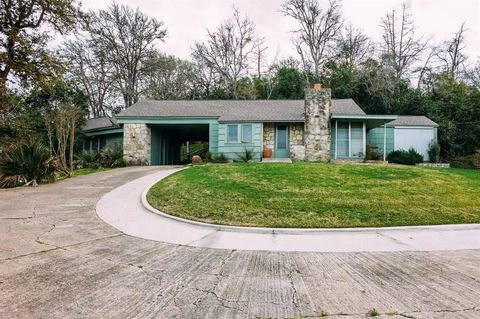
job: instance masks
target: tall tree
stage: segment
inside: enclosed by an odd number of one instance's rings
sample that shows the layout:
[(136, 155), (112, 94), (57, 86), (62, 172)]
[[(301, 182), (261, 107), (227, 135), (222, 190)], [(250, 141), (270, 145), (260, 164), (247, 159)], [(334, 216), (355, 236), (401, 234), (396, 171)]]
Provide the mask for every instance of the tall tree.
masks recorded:
[(102, 49), (102, 45), (93, 39), (89, 38), (85, 39), (78, 39), (74, 41), (67, 41), (64, 46), (62, 53), (65, 62), (68, 66), (67, 74), (80, 84), (82, 88), (88, 96), (89, 100), (89, 112), (92, 117), (98, 117), (105, 116), (112, 112), (115, 108), (114, 97), (118, 96), (115, 91), (114, 84), (117, 79), (114, 69), (107, 59), (107, 54)]
[(282, 11), (284, 15), (294, 18), (299, 25), (298, 29), (293, 31), (298, 36), (294, 41), (297, 51), (300, 56), (305, 68), (313, 67), (313, 74), (319, 77), (323, 63), (332, 55), (331, 48), (338, 36), (342, 25), (342, 21), (340, 12), (341, 6), (340, 0), (329, 0), (328, 8), (322, 9), (316, 0), (287, 0), (282, 6)]
[(165, 38), (167, 30), (163, 26), (163, 22), (154, 18), (150, 18), (138, 9), (132, 9), (128, 6), (120, 5), (114, 2), (108, 9), (100, 11), (93, 15), (90, 30), (94, 39), (101, 47), (116, 75), (116, 83), (123, 97), (125, 107), (129, 107), (138, 100), (141, 90), (140, 85), (142, 65), (148, 57), (156, 42)]
[(44, 31), (48, 28), (63, 35), (73, 30), (79, 21), (83, 20), (84, 16), (79, 7), (79, 2), (75, 0), (0, 0), (0, 97), (5, 94), (10, 74), (25, 82), (32, 80), (43, 83), (58, 67), (58, 62), (46, 48), (46, 44), (53, 34)]
[(339, 34), (339, 36), (336, 42), (337, 44), (337, 52), (335, 58), (342, 64), (351, 68), (366, 60), (370, 55), (373, 50), (371, 41), (368, 37), (359, 30), (355, 28), (352, 24), (347, 24)]
[(473, 86), (480, 90), (480, 59), (475, 65), (468, 69), (467, 68), (466, 74), (466, 78), (469, 83)]
[(465, 39), (465, 32), (469, 29), (465, 29), (465, 23), (462, 23), (460, 29), (454, 34), (453, 38), (449, 40), (444, 42), (442, 46), (438, 51), (437, 56), (441, 62), (443, 66), (444, 71), (456, 78), (460, 72), (464, 71), (465, 66), (464, 65), (468, 57), (464, 54), (464, 50), (466, 46)]
[(429, 41), (415, 35), (415, 25), (411, 15), (408, 10), (405, 4), (403, 4), (399, 13), (394, 9), (383, 18), (381, 19), (382, 35), (383, 40), (380, 45), (382, 53), (382, 59), (385, 66), (393, 72), (395, 79), (400, 79), (408, 74), (413, 64), (417, 62), (427, 47)]
[(75, 139), (75, 132), (80, 128), (84, 121), (88, 108), (88, 103), (86, 94), (74, 84), (58, 78), (53, 84), (37, 90), (34, 90), (26, 100), (27, 105), (31, 108), (39, 111), (40, 119), (43, 119), (50, 151), (58, 160), (59, 166), (63, 171), (68, 172), (73, 169), (73, 158)]
[(143, 95), (152, 99), (189, 99), (195, 96), (193, 83), (195, 76), (195, 69), (191, 62), (183, 60), (154, 51), (149, 58), (144, 64), (145, 73), (144, 86), (145, 87)]
[(248, 17), (242, 18), (239, 13), (238, 9), (234, 9), (234, 13), (232, 18), (222, 23), (215, 32), (207, 30), (208, 40), (203, 43), (195, 42), (192, 54), (193, 59), (201, 65), (206, 66), (219, 75), (221, 81), (225, 82), (227, 88), (235, 99), (239, 98), (237, 85), (239, 80), (250, 73), (255, 58), (259, 48), (263, 43), (263, 39), (256, 36), (255, 26)]

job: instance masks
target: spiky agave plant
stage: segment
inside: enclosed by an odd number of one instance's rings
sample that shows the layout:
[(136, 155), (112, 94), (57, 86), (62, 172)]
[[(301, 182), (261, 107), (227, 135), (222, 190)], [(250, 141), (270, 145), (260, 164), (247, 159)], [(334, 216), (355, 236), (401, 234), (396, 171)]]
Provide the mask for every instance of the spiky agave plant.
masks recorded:
[(237, 153), (238, 158), (243, 162), (251, 162), (254, 158), (254, 154), (253, 150), (245, 148), (244, 152), (240, 153)]
[(53, 157), (47, 147), (40, 142), (35, 140), (31, 140), (23, 143), (12, 145), (4, 150), (0, 157), (0, 187), (15, 187), (23, 184), (34, 185), (38, 183), (43, 183), (50, 182), (55, 180), (55, 173), (56, 169)]

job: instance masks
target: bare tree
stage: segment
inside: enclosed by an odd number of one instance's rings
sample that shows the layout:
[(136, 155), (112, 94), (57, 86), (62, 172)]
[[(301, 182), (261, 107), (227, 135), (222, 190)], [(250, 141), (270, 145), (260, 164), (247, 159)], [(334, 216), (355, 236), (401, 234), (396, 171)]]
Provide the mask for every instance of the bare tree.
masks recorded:
[(234, 98), (238, 99), (237, 85), (239, 80), (250, 72), (253, 60), (258, 49), (263, 43), (263, 39), (257, 37), (255, 33), (255, 26), (248, 17), (242, 18), (238, 10), (235, 7), (233, 18), (226, 21), (221, 24), (216, 31), (211, 31), (207, 30), (208, 40), (203, 43), (195, 42), (192, 54), (193, 59), (201, 65), (209, 68), (215, 73), (219, 75), (221, 81), (224, 81), (228, 89), (231, 91)]
[(328, 8), (322, 9), (316, 0), (287, 0), (282, 6), (282, 11), (284, 15), (294, 18), (299, 23), (299, 29), (292, 31), (297, 35), (294, 44), (305, 68), (313, 67), (313, 73), (317, 76), (319, 75), (323, 64), (331, 55), (331, 47), (334, 43), (340, 31), (342, 25), (341, 14), (340, 15), (341, 4), (340, 0), (329, 0)]
[(438, 50), (437, 56), (440, 61), (443, 65), (443, 69), (447, 72), (453, 77), (457, 77), (465, 68), (464, 64), (467, 59), (467, 57), (463, 52), (466, 46), (465, 43), (465, 32), (469, 30), (465, 28), (465, 23), (462, 23), (460, 29), (456, 32), (451, 40), (444, 42), (442, 47)]
[(471, 85), (477, 87), (479, 90), (480, 88), (480, 61), (476, 61), (478, 62), (472, 67), (466, 70), (466, 79)]
[(348, 25), (344, 27), (342, 31), (339, 35), (337, 42), (337, 51), (336, 58), (341, 62), (351, 67), (353, 67), (366, 60), (370, 55), (373, 50), (372, 44), (369, 38), (359, 30), (353, 27), (352, 24), (348, 24)]
[(166, 35), (166, 30), (163, 26), (163, 22), (153, 18), (150, 18), (138, 9), (134, 10), (126, 6), (120, 5), (113, 3), (107, 10), (100, 10), (97, 14), (93, 14), (91, 29), (92, 35), (96, 42), (103, 45), (103, 49), (110, 64), (115, 70), (117, 79), (116, 83), (123, 97), (125, 107), (129, 107), (138, 100), (140, 93), (140, 82), (142, 65), (157, 40), (163, 40)]
[(108, 115), (114, 108), (113, 97), (115, 94), (113, 86), (116, 80), (116, 75), (107, 59), (106, 52), (102, 51), (102, 46), (97, 43), (94, 39), (78, 39), (80, 40), (66, 42), (62, 51), (62, 55), (67, 65), (69, 65), (68, 72), (71, 77), (81, 84), (83, 90), (87, 93), (89, 100), (90, 115), (94, 117), (99, 117)]
[(214, 92), (220, 85), (220, 78), (218, 74), (210, 67), (206, 65), (205, 61), (193, 59), (193, 64), (194, 72), (192, 82), (192, 99), (199, 99), (208, 98), (212, 92)]
[(187, 99), (192, 97), (192, 93), (194, 77), (194, 67), (191, 62), (182, 60), (174, 57), (165, 55), (158, 52), (154, 51), (150, 57), (144, 62), (145, 86), (143, 95), (148, 98), (157, 99)]
[(437, 53), (437, 48), (435, 47), (431, 47), (427, 56), (422, 66), (417, 69), (418, 74), (417, 89), (421, 89), (424, 84), (424, 83), (427, 78), (431, 78), (431, 76), (430, 76), (434, 70), (434, 68), (432, 65), (432, 61)]
[(284, 58), (273, 64), (273, 68), (277, 71), (282, 68), (288, 68), (297, 69), (300, 67), (301, 63), (300, 61), (291, 56)]
[(390, 68), (397, 80), (401, 78), (409, 72), (413, 64), (417, 62), (427, 47), (429, 41), (421, 37), (417, 38), (415, 35), (415, 26), (412, 18), (407, 9), (404, 3), (399, 14), (394, 9), (381, 20), (381, 26), (383, 30), (383, 42), (381, 43), (382, 55), (382, 59), (386, 67)]

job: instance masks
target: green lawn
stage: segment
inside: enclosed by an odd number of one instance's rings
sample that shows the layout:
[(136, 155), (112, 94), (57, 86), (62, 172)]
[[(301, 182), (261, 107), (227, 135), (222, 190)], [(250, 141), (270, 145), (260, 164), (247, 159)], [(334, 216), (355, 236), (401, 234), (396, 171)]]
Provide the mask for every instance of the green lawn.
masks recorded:
[(219, 224), (276, 227), (356, 227), (469, 223), (480, 223), (480, 171), (461, 169), (435, 169), (400, 166), (306, 163), (282, 164), (239, 164), (197, 166), (178, 172), (159, 182), (148, 193), (148, 201), (156, 208), (167, 213), (189, 219)]
[(113, 168), (106, 168), (101, 167), (97, 168), (82, 168), (73, 170), (72, 174), (70, 176), (68, 175), (64, 175), (59, 178), (59, 180), (63, 180), (68, 178), (73, 177), (81, 176), (90, 174), (100, 172), (111, 170)]

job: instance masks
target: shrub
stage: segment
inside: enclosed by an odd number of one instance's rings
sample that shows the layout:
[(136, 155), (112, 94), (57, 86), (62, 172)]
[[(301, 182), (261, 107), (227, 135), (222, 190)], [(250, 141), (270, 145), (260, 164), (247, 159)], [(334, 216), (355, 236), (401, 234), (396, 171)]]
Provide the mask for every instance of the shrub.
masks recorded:
[(254, 153), (253, 150), (245, 148), (244, 152), (240, 153), (237, 153), (238, 159), (243, 162), (250, 162), (252, 161), (254, 157)]
[(388, 162), (390, 163), (394, 163), (408, 165), (415, 165), (415, 164), (423, 162), (423, 155), (422, 155), (417, 152), (412, 148), (409, 151), (401, 150), (394, 151), (390, 153), (387, 157)]
[(105, 167), (122, 167), (126, 166), (126, 162), (123, 158), (123, 150), (119, 145), (115, 144), (111, 145), (109, 145), (102, 150), (99, 155), (98, 161), (99, 161), (100, 166)]
[(16, 144), (6, 148), (4, 150), (0, 157), (0, 187), (15, 187), (23, 184), (27, 184), (35, 186), (38, 183), (44, 183), (51, 182), (55, 180), (56, 167), (54, 159), (47, 147), (38, 141), (33, 140), (28, 142)]
[(480, 169), (480, 150), (477, 150), (474, 154), (470, 155), (457, 157), (453, 160), (451, 161), (452, 165), (452, 166), (464, 168), (473, 168)]
[(82, 151), (77, 157), (83, 167), (88, 168), (98, 168), (100, 165), (98, 161), (99, 157), (99, 153), (98, 153), (94, 151)]
[(378, 146), (366, 144), (366, 152), (364, 160), (366, 161), (371, 160), (380, 160), (382, 159), (382, 155), (378, 152)]
[(228, 158), (225, 154), (221, 153), (216, 156), (214, 156), (213, 161), (215, 163), (228, 163), (229, 159)]
[(431, 163), (439, 163), (440, 161), (440, 144), (437, 142), (433, 140), (432, 140), (429, 145), (428, 151), (429, 159)]
[(209, 152), (206, 155), (205, 160), (206, 162), (215, 163), (228, 163), (229, 161), (228, 157), (223, 153), (219, 153), (217, 154)]

